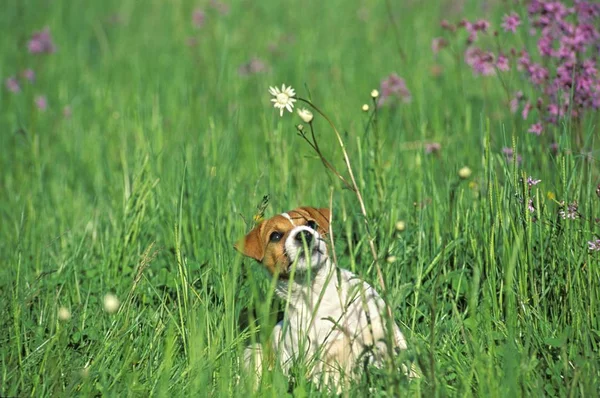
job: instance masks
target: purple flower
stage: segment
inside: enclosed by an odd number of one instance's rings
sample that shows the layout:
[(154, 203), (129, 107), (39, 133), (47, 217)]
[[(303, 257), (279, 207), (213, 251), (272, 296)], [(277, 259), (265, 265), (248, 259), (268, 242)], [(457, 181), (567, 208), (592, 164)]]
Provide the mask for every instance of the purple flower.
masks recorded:
[(193, 11), (192, 15), (192, 19), (193, 25), (197, 28), (201, 28), (204, 26), (206, 17), (205, 12), (201, 9), (198, 8)]
[[(515, 156), (513, 149), (508, 147), (504, 147), (503, 149), (502, 147), (502, 151), (505, 156), (507, 160), (507, 161), (511, 162), (515, 159), (514, 155)], [(516, 159), (516, 160), (519, 165), (522, 161), (522, 156), (517, 154)]]
[(13, 75), (5, 80), (5, 84), (7, 89), (11, 92), (13, 93), (17, 93), (21, 91), (21, 88), (17, 79)]
[(513, 12), (509, 15), (505, 15), (503, 19), (503, 23), (501, 25), (505, 32), (509, 32), (516, 33), (516, 29), (521, 23), (519, 16), (514, 12)]
[(425, 153), (428, 154), (436, 153), (440, 151), (441, 149), (441, 144), (440, 144), (436, 142), (432, 142), (430, 143), (426, 143), (425, 146)]
[(509, 62), (508, 58), (504, 55), (500, 53), (497, 58), (496, 63), (496, 67), (501, 71), (507, 71), (510, 69)]
[(589, 251), (600, 251), (600, 239), (594, 239), (596, 240), (589, 241), (587, 242)]
[(46, 96), (42, 95), (39, 95), (35, 97), (35, 103), (37, 107), (40, 111), (44, 111), (47, 109), (48, 105)]
[(579, 217), (578, 208), (578, 204), (576, 200), (568, 205), (566, 209), (560, 210), (559, 215), (564, 219), (575, 219)]
[(42, 31), (36, 32), (33, 33), (31, 38), (28, 43), (29, 52), (33, 54), (52, 53), (56, 52), (56, 48), (53, 43), (50, 32), (49, 27), (45, 27)]
[(28, 68), (28, 69), (23, 70), (21, 74), (25, 79), (32, 83), (35, 81), (35, 73), (32, 69)]
[(538, 122), (538, 123), (533, 124), (528, 131), (530, 133), (540, 136), (543, 130), (542, 127), (541, 123)]
[(533, 109), (532, 105), (528, 102), (526, 102), (522, 111), (522, 116), (523, 120), (526, 120), (528, 118), (529, 112)]
[(535, 213), (536, 210), (534, 206), (534, 197), (533, 197), (529, 199), (528, 204), (528, 208), (529, 212), (534, 213)]
[(248, 62), (241, 65), (238, 69), (238, 74), (242, 76), (246, 76), (255, 74), (260, 73), (267, 72), (270, 68), (265, 62), (258, 58), (254, 57)]
[(400, 77), (395, 73), (392, 73), (386, 78), (381, 81), (380, 90), (381, 93), (378, 105), (381, 106), (391, 98), (395, 98), (399, 99), (402, 103), (407, 103), (411, 102), (412, 98), (411, 94), (407, 87), (404, 79)]
[(527, 179), (527, 183), (529, 187), (535, 186), (536, 185), (542, 181), (540, 180), (535, 180), (530, 175)]
[(440, 50), (447, 46), (447, 42), (444, 38), (440, 37), (437, 37), (433, 39), (432, 40), (431, 46), (433, 54), (436, 55), (438, 54)]
[(221, 15), (225, 15), (229, 14), (230, 9), (229, 5), (225, 3), (218, 0), (211, 0), (210, 2), (210, 6), (218, 11)]
[(465, 62), (470, 66), (471, 66), (475, 74), (479, 74), (484, 76), (488, 76), (495, 75), (496, 71), (494, 64), (494, 57), (492, 53), (484, 51), (479, 48), (475, 47), (469, 47), (465, 52)]

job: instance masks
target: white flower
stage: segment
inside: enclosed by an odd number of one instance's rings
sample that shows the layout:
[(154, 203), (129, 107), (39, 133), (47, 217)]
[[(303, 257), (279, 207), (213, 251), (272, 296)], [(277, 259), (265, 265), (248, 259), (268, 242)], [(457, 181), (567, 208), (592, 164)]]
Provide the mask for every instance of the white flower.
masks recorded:
[(362, 109), (365, 112), (369, 111), (369, 105), (367, 104), (363, 104)]
[(458, 172), (459, 177), (462, 179), (466, 179), (470, 177), (472, 173), (471, 169), (469, 167), (465, 166), (466, 167), (462, 167)]
[(309, 123), (313, 120), (313, 116), (312, 112), (311, 112), (305, 108), (299, 108), (297, 111), (297, 112), (300, 117), (305, 123)]
[(71, 317), (71, 314), (69, 310), (65, 307), (60, 307), (58, 311), (58, 316), (59, 320), (64, 322), (68, 321)]
[(286, 109), (290, 112), (292, 112), (293, 104), (296, 100), (294, 97), (295, 93), (294, 89), (290, 86), (286, 87), (284, 83), (280, 91), (278, 87), (269, 87), (269, 93), (275, 97), (270, 100), (274, 103), (274, 107), (280, 109), (280, 116), (283, 116), (284, 109)]
[(376, 98), (379, 96), (379, 91), (375, 89), (374, 88), (371, 92), (371, 97), (375, 99)]
[(397, 231), (401, 232), (405, 230), (406, 229), (406, 225), (404, 221), (400, 220), (396, 222), (395, 227)]
[(104, 310), (110, 314), (114, 313), (119, 309), (120, 303), (118, 299), (114, 294), (109, 293), (104, 296)]

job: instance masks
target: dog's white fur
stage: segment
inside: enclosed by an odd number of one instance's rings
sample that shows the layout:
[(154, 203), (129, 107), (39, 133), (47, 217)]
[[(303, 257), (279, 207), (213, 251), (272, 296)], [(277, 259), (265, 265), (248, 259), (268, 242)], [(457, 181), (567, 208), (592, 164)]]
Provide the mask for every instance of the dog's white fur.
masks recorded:
[[(348, 270), (338, 268), (329, 258), (325, 241), (317, 231), (305, 225), (295, 226), (291, 217), (286, 213), (283, 214), (294, 226), (284, 242), (285, 251), (293, 264), (289, 280), (278, 279), (276, 293), (287, 302), (285, 318), (274, 327), (270, 342), (272, 350), (285, 372), (289, 372), (293, 362), (300, 360), (307, 364), (310, 378), (316, 383), (332, 384), (339, 393), (341, 386), (352, 380), (354, 368), (365, 361), (376, 366), (383, 365), (391, 350), (408, 348), (406, 341), (397, 324), (388, 322), (385, 303), (375, 289)], [(254, 362), (254, 369), (260, 378), (264, 353), (260, 344), (246, 348), (244, 359), (248, 369)], [(299, 233), (310, 234), (310, 242), (296, 238)], [(309, 249), (310, 257), (304, 255), (305, 249)], [(415, 376), (414, 372), (410, 372), (409, 377)]]

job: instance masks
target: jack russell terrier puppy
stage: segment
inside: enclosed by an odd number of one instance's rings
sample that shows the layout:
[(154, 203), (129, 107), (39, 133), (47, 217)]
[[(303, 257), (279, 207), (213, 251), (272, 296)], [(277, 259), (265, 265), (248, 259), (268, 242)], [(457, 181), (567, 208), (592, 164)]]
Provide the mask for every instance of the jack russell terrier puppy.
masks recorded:
[[(356, 374), (357, 365), (371, 364), (382, 367), (389, 355), (407, 348), (407, 343), (398, 326), (393, 321), (389, 323), (384, 301), (374, 289), (351, 272), (337, 267), (329, 257), (324, 236), (329, 232), (330, 210), (307, 207), (301, 207), (262, 222), (234, 247), (245, 255), (258, 261), (273, 275), (277, 277), (276, 292), (287, 303), (284, 319), (275, 326), (270, 341), (271, 346), (264, 353), (273, 353), (287, 375), (294, 361), (302, 361), (307, 365), (308, 377), (318, 385), (332, 385), (339, 392), (342, 385), (350, 382)], [(246, 369), (254, 369), (260, 378), (262, 372), (263, 350), (260, 343), (246, 348), (244, 359)], [(405, 370), (409, 377), (416, 377), (415, 372)]]

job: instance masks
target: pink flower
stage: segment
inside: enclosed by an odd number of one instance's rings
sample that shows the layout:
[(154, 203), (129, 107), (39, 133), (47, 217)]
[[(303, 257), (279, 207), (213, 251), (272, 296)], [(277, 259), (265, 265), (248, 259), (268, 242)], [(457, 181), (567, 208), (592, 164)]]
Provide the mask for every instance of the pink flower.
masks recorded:
[(505, 15), (503, 19), (503, 23), (501, 25), (505, 32), (509, 32), (516, 33), (516, 29), (521, 23), (519, 16), (515, 13), (513, 12), (509, 15)]
[[(564, 219), (575, 219), (579, 217), (578, 207), (578, 203), (579, 202), (575, 201), (569, 204), (568, 204), (567, 208), (559, 211), (560, 216)], [(561, 204), (564, 206), (564, 203)]]
[(192, 15), (192, 19), (193, 25), (197, 28), (201, 28), (204, 26), (206, 17), (204, 11), (198, 8), (193, 11)]
[(265, 62), (258, 58), (254, 57), (250, 61), (246, 63), (241, 65), (238, 69), (238, 74), (242, 76), (246, 76), (255, 74), (260, 73), (267, 72), (270, 68)]
[(396, 98), (405, 103), (411, 102), (412, 98), (411, 94), (407, 87), (404, 79), (400, 77), (395, 73), (392, 73), (386, 78), (382, 80), (380, 87), (380, 91), (381, 93), (378, 105), (381, 106), (391, 98)]
[(21, 88), (17, 79), (13, 75), (5, 80), (5, 85), (8, 90), (13, 93), (17, 93), (21, 91)]
[(438, 37), (433, 39), (432, 40), (431, 46), (433, 54), (436, 55), (438, 54), (440, 50), (447, 46), (448, 43), (445, 39), (441, 37)]
[[(502, 151), (505, 156), (507, 161), (510, 162), (511, 162), (515, 159), (515, 155), (513, 149), (508, 147), (504, 147), (503, 149), (502, 147)], [(516, 160), (519, 165), (522, 161), (522, 156), (518, 154), (516, 156)]]
[(541, 180), (537, 180), (530, 176), (527, 179), (527, 185), (530, 187), (534, 186), (541, 182)]
[(528, 204), (528, 211), (531, 213), (535, 213), (536, 210), (533, 203), (534, 203), (534, 199), (533, 197), (529, 199)]
[(471, 47), (466, 48), (468, 49), (465, 52), (465, 62), (470, 66), (471, 66), (475, 74), (480, 74), (484, 76), (488, 76), (495, 75), (496, 71), (494, 64), (494, 55), (490, 52), (486, 52), (476, 47)]
[(37, 107), (40, 111), (44, 111), (47, 109), (48, 105), (46, 96), (42, 95), (39, 95), (35, 97), (35, 103)]
[(426, 143), (425, 146), (425, 153), (428, 154), (436, 153), (440, 151), (441, 149), (441, 144), (440, 144), (436, 142), (432, 142), (430, 143)]
[(225, 3), (218, 0), (211, 0), (210, 2), (210, 6), (218, 11), (221, 15), (225, 15), (229, 14), (230, 9), (229, 5)]
[(542, 126), (540, 122), (533, 124), (528, 131), (530, 133), (540, 136), (542, 132)]
[(523, 120), (526, 120), (528, 118), (529, 112), (533, 109), (532, 105), (528, 102), (526, 102), (522, 111), (522, 116)]
[(35, 73), (32, 69), (28, 68), (28, 69), (23, 70), (21, 74), (25, 79), (32, 83), (35, 81)]
[(594, 239), (596, 240), (589, 241), (587, 242), (589, 251), (600, 251), (600, 239)]
[(52, 40), (49, 28), (45, 27), (42, 31), (36, 32), (33, 33), (31, 38), (28, 43), (29, 52), (33, 54), (52, 53), (56, 52), (56, 48)]
[(510, 69), (509, 62), (508, 58), (504, 55), (503, 54), (499, 54), (496, 61), (496, 67), (501, 71), (507, 71)]

